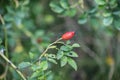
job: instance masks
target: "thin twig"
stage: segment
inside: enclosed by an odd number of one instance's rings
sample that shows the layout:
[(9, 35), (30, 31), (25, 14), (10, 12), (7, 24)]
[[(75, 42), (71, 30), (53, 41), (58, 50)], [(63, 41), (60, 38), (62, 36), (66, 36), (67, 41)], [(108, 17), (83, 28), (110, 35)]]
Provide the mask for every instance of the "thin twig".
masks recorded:
[[(5, 26), (5, 22), (1, 14), (0, 15), (0, 19), (2, 24), (4, 28), (4, 32), (5, 42), (5, 46), (6, 52), (5, 54), (8, 58), (8, 45), (7, 40), (8, 42), (7, 35), (7, 31)], [(5, 70), (5, 73), (4, 73), (6, 76), (8, 69), (8, 62), (7, 62)], [(4, 75), (4, 77), (5, 77), (5, 76)]]
[(39, 59), (40, 61), (42, 57), (43, 57), (50, 47), (51, 46), (55, 44), (59, 41), (63, 39), (61, 38), (57, 40), (49, 45), (48, 46), (42, 54), (40, 55)]
[(15, 4), (15, 7), (18, 8), (19, 6), (19, 1), (17, 0), (13, 0)]
[[(5, 47), (6, 51), (5, 54), (7, 58), (9, 57), (8, 54), (8, 41), (7, 34), (7, 30), (5, 26), (3, 24), (4, 28), (4, 32), (5, 42)], [(8, 68), (8, 62), (6, 62), (5, 74), (7, 74)]]
[(6, 61), (13, 67), (13, 70), (14, 68), (19, 75), (20, 75), (23, 80), (27, 80), (24, 76), (20, 70), (18, 70), (18, 68), (6, 57), (0, 50), (0, 56)]
[(4, 26), (5, 22), (1, 14), (0, 15), (0, 19), (2, 24), (3, 24)]
[(115, 66), (113, 61), (113, 64), (110, 65), (110, 70), (108, 76), (108, 80), (112, 80), (112, 79), (114, 72)]
[[(50, 46), (51, 46), (57, 43), (60, 43), (66, 45), (63, 43), (58, 41), (62, 40), (62, 38), (60, 38), (58, 39), (52, 43), (48, 45), (48, 46), (44, 51), (39, 57), (38, 59), (31, 63), (33, 64), (39, 61), (39, 64), (42, 57), (43, 57), (50, 48)], [(31, 65), (27, 67), (33, 66)]]

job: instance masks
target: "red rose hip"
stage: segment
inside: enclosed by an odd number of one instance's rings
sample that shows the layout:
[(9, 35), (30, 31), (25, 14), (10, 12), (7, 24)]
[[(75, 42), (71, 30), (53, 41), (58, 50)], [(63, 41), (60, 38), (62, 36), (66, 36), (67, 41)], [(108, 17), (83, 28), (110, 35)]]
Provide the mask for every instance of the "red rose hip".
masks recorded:
[(62, 35), (62, 39), (64, 40), (68, 40), (72, 38), (74, 36), (75, 32), (73, 31), (69, 31), (71, 32), (67, 32)]

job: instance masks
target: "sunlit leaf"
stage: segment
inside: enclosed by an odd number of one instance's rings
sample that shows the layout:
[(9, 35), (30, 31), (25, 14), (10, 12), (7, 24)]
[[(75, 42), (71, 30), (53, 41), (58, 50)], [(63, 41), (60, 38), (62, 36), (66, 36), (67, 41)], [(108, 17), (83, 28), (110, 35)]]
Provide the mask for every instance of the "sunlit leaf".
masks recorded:
[(76, 15), (76, 9), (69, 9), (67, 10), (63, 13), (66, 17), (67, 16), (72, 17)]
[(120, 31), (120, 20), (118, 19), (119, 20), (114, 20), (114, 24), (116, 29)]
[(85, 13), (81, 15), (80, 16), (78, 20), (78, 23), (81, 24), (85, 24), (87, 21), (87, 14)]
[(63, 57), (62, 57), (60, 62), (61, 66), (62, 67), (66, 65), (67, 63), (67, 57), (65, 56)]
[(69, 40), (65, 43), (67, 44), (70, 44), (71, 42)]
[(56, 46), (51, 46), (48, 48), (56, 48)]
[(95, 0), (95, 2), (99, 5), (104, 5), (106, 3), (105, 0)]
[(57, 64), (56, 60), (51, 58), (48, 58), (48, 61), (53, 62), (51, 63)]
[(73, 68), (76, 70), (77, 70), (77, 65), (75, 61), (73, 59), (69, 58), (68, 59), (68, 64)]
[(37, 71), (33, 73), (30, 78), (34, 78), (38, 76), (39, 76), (39, 72)]
[(69, 7), (68, 0), (60, 0), (60, 4), (64, 9), (68, 9)]
[(59, 6), (59, 5), (54, 2), (51, 2), (50, 5), (51, 9), (55, 12), (57, 13), (61, 13), (65, 10)]
[(77, 43), (75, 43), (71, 46), (74, 47), (79, 47), (81, 46)]
[(70, 51), (69, 53), (68, 51), (66, 55), (72, 57), (78, 57), (77, 53), (73, 52), (75, 51)]
[(34, 57), (34, 53), (30, 52), (29, 51), (29, 55), (32, 60)]
[(103, 15), (105, 17), (107, 17), (111, 16), (111, 13), (109, 12), (104, 12)]
[(32, 79), (32, 80), (37, 77), (43, 75), (43, 71), (42, 70), (38, 70), (36, 71), (31, 75), (30, 80)]
[(51, 58), (56, 58), (56, 55), (54, 54), (48, 54), (47, 56)]
[(7, 21), (13, 21), (14, 19), (10, 14), (6, 14), (4, 17), (4, 20)]
[(72, 49), (68, 46), (61, 46), (60, 50), (67, 51), (71, 50)]
[(107, 26), (111, 25), (113, 21), (113, 17), (107, 17), (103, 19), (103, 23), (106, 27)]
[(60, 50), (59, 50), (57, 54), (57, 58), (58, 60), (62, 58), (64, 54), (64, 52)]
[(20, 69), (25, 68), (31, 65), (31, 63), (29, 62), (23, 62), (19, 64), (18, 67)]
[(46, 70), (48, 67), (48, 62), (46, 61), (42, 61), (40, 64), (41, 68), (44, 70)]

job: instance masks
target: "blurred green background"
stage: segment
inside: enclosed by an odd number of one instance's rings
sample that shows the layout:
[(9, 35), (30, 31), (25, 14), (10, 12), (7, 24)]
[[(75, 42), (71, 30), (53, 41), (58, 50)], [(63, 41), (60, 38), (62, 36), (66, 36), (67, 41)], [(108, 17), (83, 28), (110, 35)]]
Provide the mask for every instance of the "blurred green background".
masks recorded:
[[(120, 78), (120, 0), (0, 0), (0, 22), (1, 20), (0, 27), (0, 50), (4, 47), (9, 50), (8, 51), (8, 55), (10, 60), (17, 65), (21, 62), (24, 61), (29, 61), (29, 54), (28, 54), (30, 51), (34, 53), (36, 58), (48, 45), (49, 44), (59, 38), (60, 38), (63, 33), (69, 31), (74, 31), (76, 32), (75, 37), (71, 40), (72, 44), (74, 42), (78, 43), (82, 46), (81, 47), (74, 50), (78, 53), (79, 57), (75, 59), (77, 61), (78, 69), (77, 71), (74, 71), (71, 67), (67, 66), (60, 68), (59, 65), (53, 65), (51, 70), (52, 72), (50, 76), (49, 75), (47, 80), (119, 80)], [(6, 80), (15, 80), (18, 76), (15, 71), (11, 68), (10, 68), (6, 76)], [(4, 60), (0, 57), (0, 78), (1, 78), (6, 75), (4, 75), (6, 64)], [(29, 71), (24, 71), (24, 74), (29, 74)], [(7, 47), (5, 46), (8, 45)]]

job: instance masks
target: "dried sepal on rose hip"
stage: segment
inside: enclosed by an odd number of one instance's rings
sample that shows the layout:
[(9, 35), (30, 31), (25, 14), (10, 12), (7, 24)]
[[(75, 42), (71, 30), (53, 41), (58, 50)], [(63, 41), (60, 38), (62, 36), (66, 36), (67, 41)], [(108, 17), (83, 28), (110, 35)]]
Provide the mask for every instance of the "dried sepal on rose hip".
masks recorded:
[(74, 36), (75, 32), (73, 31), (69, 31), (71, 32), (67, 32), (62, 35), (62, 40), (69, 40)]

